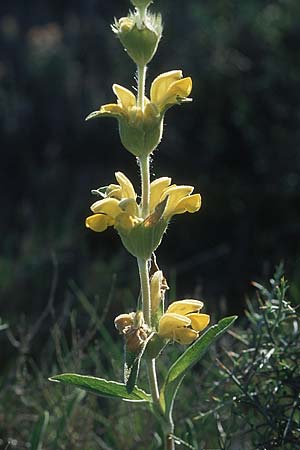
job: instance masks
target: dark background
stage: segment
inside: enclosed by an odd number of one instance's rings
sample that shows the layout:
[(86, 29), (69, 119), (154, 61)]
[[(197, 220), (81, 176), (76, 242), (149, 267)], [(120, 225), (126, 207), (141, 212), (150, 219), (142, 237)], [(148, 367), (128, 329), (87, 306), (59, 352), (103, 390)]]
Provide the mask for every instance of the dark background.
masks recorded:
[[(163, 12), (164, 34), (156, 57), (149, 67), (147, 89), (153, 78), (164, 71), (181, 69), (193, 78), (193, 103), (172, 109), (167, 114), (163, 141), (155, 154), (152, 169), (152, 176), (171, 176), (176, 184), (193, 184), (203, 197), (203, 208), (198, 214), (178, 216), (171, 225), (158, 254), (159, 263), (168, 276), (176, 297), (193, 296), (205, 299), (208, 311), (217, 314), (242, 312), (251, 280), (271, 275), (275, 264), (285, 260), (287, 274), (294, 284), (299, 283), (300, 251), (300, 154), (299, 150), (300, 132), (300, 53), (299, 0), (266, 1), (262, 0), (193, 0), (185, 1), (161, 0), (154, 3), (152, 10)], [(117, 314), (134, 307), (138, 284), (134, 258), (126, 254), (114, 229), (102, 234), (92, 233), (83, 226), (93, 199), (89, 190), (112, 182), (114, 171), (123, 170), (138, 187), (137, 167), (134, 158), (122, 148), (118, 137), (116, 120), (106, 119), (84, 124), (84, 117), (102, 104), (114, 101), (111, 85), (116, 82), (130, 88), (134, 83), (134, 66), (109, 28), (115, 17), (127, 15), (128, 3), (120, 0), (49, 1), (1, 1), (0, 36), (1, 227), (0, 283), (1, 303), (0, 316), (14, 325), (23, 317), (29, 322), (36, 320), (47, 302), (53, 275), (53, 254), (58, 266), (58, 285), (54, 302), (57, 308), (70, 294), (70, 282), (74, 283), (90, 297), (97, 295), (105, 302), (113, 274), (117, 273), (117, 286), (111, 314)]]

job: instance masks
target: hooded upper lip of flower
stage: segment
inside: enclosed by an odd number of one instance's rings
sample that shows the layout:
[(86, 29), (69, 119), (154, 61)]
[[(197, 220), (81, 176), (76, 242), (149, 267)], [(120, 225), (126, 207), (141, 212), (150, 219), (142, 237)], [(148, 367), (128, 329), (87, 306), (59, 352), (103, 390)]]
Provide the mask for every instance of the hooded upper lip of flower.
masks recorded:
[(210, 320), (210, 315), (198, 313), (204, 305), (201, 301), (190, 299), (184, 299), (186, 300), (181, 300), (171, 303), (166, 312), (160, 319), (158, 329), (158, 333), (161, 337), (175, 341), (182, 344), (190, 344), (196, 339), (201, 331), (206, 328)]
[(167, 177), (162, 177), (155, 180), (150, 184), (150, 216), (144, 220), (141, 216), (140, 207), (136, 200), (137, 195), (131, 182), (122, 172), (116, 172), (115, 174), (118, 184), (110, 184), (106, 189), (103, 199), (99, 200), (92, 204), (91, 209), (94, 214), (86, 219), (86, 226), (97, 232), (101, 232), (105, 230), (110, 226), (127, 230), (131, 230), (135, 226), (144, 222), (144, 226), (149, 226), (153, 223), (149, 220), (161, 204), (164, 207), (158, 219), (168, 222), (173, 215), (180, 214), (187, 212), (193, 213), (199, 210), (201, 206), (201, 198), (200, 194), (192, 194), (194, 188), (191, 186), (179, 185), (171, 184), (171, 178)]
[(131, 91), (120, 85), (116, 84), (113, 85), (113, 91), (117, 97), (117, 103), (112, 103), (101, 106), (99, 110), (91, 113), (86, 117), (86, 120), (102, 116), (110, 116), (118, 118), (126, 118), (129, 122), (133, 123), (143, 117), (162, 117), (166, 110), (172, 106), (183, 102), (190, 101), (188, 97), (192, 89), (192, 79), (188, 77), (183, 78), (182, 70), (174, 70), (162, 74), (155, 78), (151, 85), (150, 94), (150, 101), (146, 96), (144, 112), (137, 105), (137, 101), (136, 97)]

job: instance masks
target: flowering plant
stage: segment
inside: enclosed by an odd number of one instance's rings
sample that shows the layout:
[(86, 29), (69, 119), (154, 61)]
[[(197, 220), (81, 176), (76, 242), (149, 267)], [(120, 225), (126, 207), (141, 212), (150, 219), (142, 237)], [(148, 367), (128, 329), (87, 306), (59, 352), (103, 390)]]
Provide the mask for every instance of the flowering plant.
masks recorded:
[[(145, 402), (155, 417), (162, 433), (165, 450), (175, 449), (173, 414), (174, 400), (185, 374), (204, 354), (210, 345), (232, 324), (236, 317), (227, 317), (209, 328), (210, 316), (200, 312), (204, 305), (200, 300), (186, 299), (174, 301), (165, 309), (165, 298), (168, 285), (162, 270), (157, 265), (155, 253), (173, 216), (187, 212), (196, 213), (201, 208), (201, 195), (193, 192), (193, 186), (173, 184), (170, 177), (161, 177), (150, 182), (150, 158), (162, 139), (165, 114), (170, 107), (191, 101), (192, 81), (190, 77), (183, 77), (181, 70), (173, 70), (156, 77), (152, 83), (149, 98), (145, 95), (146, 67), (156, 52), (162, 33), (161, 15), (153, 15), (148, 10), (150, 0), (132, 0), (136, 10), (116, 21), (112, 28), (128, 54), (137, 65), (137, 95), (117, 83), (112, 86), (118, 102), (104, 105), (87, 116), (86, 120), (104, 117), (112, 117), (118, 120), (120, 138), (123, 146), (138, 159), (141, 178), (141, 193), (140, 200), (129, 178), (121, 171), (115, 172), (116, 182), (92, 191), (100, 197), (91, 206), (92, 214), (86, 220), (86, 227), (95, 232), (103, 232), (109, 227), (114, 227), (127, 251), (136, 258), (140, 277), (141, 295), (134, 311), (122, 312), (115, 318), (115, 326), (125, 342), (125, 362), (123, 383), (85, 375), (63, 374), (52, 377), (51, 381), (62, 382), (91, 391), (99, 395), (127, 400)], [(189, 346), (170, 368), (160, 388), (157, 379), (156, 362), (166, 345), (173, 342)], [(137, 386), (141, 359), (146, 361), (149, 384), (149, 393)]]

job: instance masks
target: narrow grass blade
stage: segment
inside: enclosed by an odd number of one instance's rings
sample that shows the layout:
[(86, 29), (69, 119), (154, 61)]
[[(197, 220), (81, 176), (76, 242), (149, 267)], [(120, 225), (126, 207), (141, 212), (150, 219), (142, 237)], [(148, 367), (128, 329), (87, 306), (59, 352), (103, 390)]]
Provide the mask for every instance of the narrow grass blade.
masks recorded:
[(49, 415), (48, 411), (45, 411), (40, 417), (33, 430), (31, 438), (30, 450), (42, 450), (43, 440), (44, 435), (49, 421)]

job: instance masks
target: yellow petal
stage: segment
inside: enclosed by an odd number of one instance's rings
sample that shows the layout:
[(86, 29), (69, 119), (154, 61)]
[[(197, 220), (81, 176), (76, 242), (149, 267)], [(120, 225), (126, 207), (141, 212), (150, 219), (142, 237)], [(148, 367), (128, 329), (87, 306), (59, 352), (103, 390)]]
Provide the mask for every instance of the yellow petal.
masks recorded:
[(158, 119), (159, 119), (160, 115), (160, 111), (156, 104), (152, 103), (147, 103), (144, 109), (144, 115), (143, 113), (144, 120), (146, 125), (153, 126), (153, 122)]
[(136, 199), (136, 194), (132, 184), (128, 178), (121, 172), (117, 172), (116, 171), (115, 176), (122, 189), (122, 198), (131, 198)]
[(191, 320), (186, 316), (180, 315), (181, 314), (169, 313), (165, 313), (161, 318), (159, 322), (159, 325), (158, 332), (160, 336), (171, 339), (174, 339), (174, 333), (177, 328), (182, 327), (188, 326), (191, 324)]
[(153, 312), (155, 312), (159, 306), (161, 302), (162, 298), (162, 288), (163, 274), (161, 270), (157, 270), (153, 275), (150, 282), (151, 303), (151, 307)]
[(132, 216), (125, 212), (123, 212), (117, 216), (114, 225), (116, 229), (120, 229), (120, 230), (128, 232), (137, 225), (138, 221), (138, 219)]
[(165, 199), (168, 195), (168, 202), (165, 210), (164, 215), (167, 218), (172, 215), (176, 214), (176, 209), (179, 202), (183, 199), (191, 194), (194, 188), (191, 186), (187, 186), (181, 185), (183, 186), (177, 186), (171, 187), (165, 190), (162, 196), (161, 200)]
[(199, 334), (195, 331), (189, 328), (179, 328), (175, 330), (174, 339), (177, 342), (184, 345), (188, 345), (195, 341), (197, 339), (198, 335)]
[(205, 329), (208, 325), (210, 321), (210, 316), (206, 314), (190, 313), (192, 314), (188, 314), (188, 318), (192, 319), (191, 320), (191, 325), (194, 330), (199, 332)]
[(164, 101), (164, 105), (177, 103), (177, 97), (184, 99), (185, 98), (191, 93), (192, 87), (192, 80), (189, 76), (180, 80), (174, 82), (169, 88), (165, 97)]
[(87, 217), (85, 223), (86, 227), (96, 232), (101, 232), (106, 230), (108, 226), (113, 225), (112, 220), (107, 216), (103, 214), (97, 214)]
[(176, 207), (173, 212), (173, 216), (175, 214), (181, 214), (187, 212), (192, 213), (196, 212), (200, 209), (201, 205), (201, 198), (200, 194), (194, 194), (184, 198), (178, 202)]
[(111, 103), (113, 104), (108, 104), (101, 106), (99, 113), (99, 114), (104, 115), (108, 115), (117, 116), (117, 117), (124, 114), (123, 110), (122, 109), (119, 105), (115, 104)]
[(175, 82), (182, 78), (182, 70), (173, 70), (175, 71), (170, 71), (162, 74), (155, 78), (155, 79), (152, 83), (150, 93), (151, 102), (160, 105), (165, 103), (164, 99), (167, 94), (168, 88)]
[(117, 84), (113, 84), (113, 90), (119, 101), (122, 107), (126, 109), (127, 110), (132, 107), (136, 105), (136, 98), (134, 94), (129, 90)]
[(132, 216), (138, 216), (138, 206), (136, 202), (133, 198), (128, 198), (121, 200), (119, 203), (121, 210), (127, 213)]
[(113, 218), (113, 219), (122, 212), (121, 208), (119, 206), (119, 202), (117, 199), (113, 198), (106, 198), (101, 200), (100, 200), (92, 204), (91, 209), (94, 213), (100, 213), (105, 214)]
[(166, 188), (170, 185), (171, 181), (171, 178), (167, 177), (161, 177), (151, 182), (150, 187), (150, 211), (154, 211), (154, 210), (156, 206), (160, 201), (162, 194)]
[(200, 300), (188, 299), (184, 299), (186, 300), (182, 300), (176, 301), (170, 304), (167, 310), (167, 313), (174, 313), (184, 315), (191, 313), (198, 312), (203, 306), (203, 302), (199, 301)]
[(115, 198), (119, 200), (121, 200), (122, 196), (122, 190), (120, 186), (121, 185), (114, 184), (110, 184), (109, 186), (108, 184), (106, 191), (106, 195), (109, 197)]

